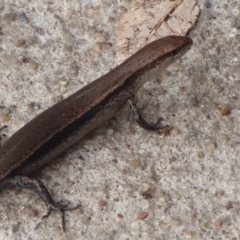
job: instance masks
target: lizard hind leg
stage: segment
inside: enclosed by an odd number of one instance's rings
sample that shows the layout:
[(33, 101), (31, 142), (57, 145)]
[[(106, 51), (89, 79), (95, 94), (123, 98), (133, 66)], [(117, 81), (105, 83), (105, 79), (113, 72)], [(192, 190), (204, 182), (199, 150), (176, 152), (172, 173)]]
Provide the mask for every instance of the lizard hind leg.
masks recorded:
[(52, 211), (56, 211), (60, 212), (62, 221), (62, 228), (65, 233), (66, 228), (65, 225), (65, 212), (73, 210), (81, 206), (80, 205), (80, 204), (76, 206), (67, 206), (70, 204), (62, 204), (64, 203), (54, 201), (51, 195), (43, 183), (39, 179), (20, 175), (15, 175), (17, 176), (12, 176), (2, 180), (0, 183), (0, 189), (4, 189), (6, 187), (12, 187), (29, 188), (34, 189), (42, 199), (45, 203), (48, 209), (48, 211), (46, 215), (44, 215), (42, 219), (46, 218), (50, 215)]
[(3, 129), (7, 128), (7, 126), (5, 125), (1, 127), (0, 128), (0, 148), (2, 147), (2, 143), (3, 139), (7, 136), (5, 135), (7, 134), (1, 133)]

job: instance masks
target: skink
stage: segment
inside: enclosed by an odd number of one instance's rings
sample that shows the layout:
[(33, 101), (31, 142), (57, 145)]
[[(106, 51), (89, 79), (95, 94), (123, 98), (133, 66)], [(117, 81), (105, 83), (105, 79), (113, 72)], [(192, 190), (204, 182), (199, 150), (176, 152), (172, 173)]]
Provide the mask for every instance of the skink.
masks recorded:
[(163, 70), (176, 60), (186, 53), (192, 45), (192, 41), (190, 38), (181, 36), (168, 36), (148, 44), (117, 67), (108, 73), (92, 82), (62, 101), (56, 104), (44, 111), (20, 129), (7, 140), (0, 150), (0, 191), (10, 186), (31, 187), (35, 189), (48, 206), (49, 213), (53, 210), (59, 210), (62, 214), (63, 228), (65, 228), (64, 223), (64, 211), (72, 208), (64, 206), (54, 201), (46, 188), (40, 180), (30, 177), (34, 172), (45, 165), (72, 145), (80, 140), (88, 133), (105, 121), (110, 118), (128, 102), (136, 120), (143, 128), (154, 130), (162, 128), (159, 124), (149, 124), (141, 115), (132, 100), (138, 89), (156, 73)]

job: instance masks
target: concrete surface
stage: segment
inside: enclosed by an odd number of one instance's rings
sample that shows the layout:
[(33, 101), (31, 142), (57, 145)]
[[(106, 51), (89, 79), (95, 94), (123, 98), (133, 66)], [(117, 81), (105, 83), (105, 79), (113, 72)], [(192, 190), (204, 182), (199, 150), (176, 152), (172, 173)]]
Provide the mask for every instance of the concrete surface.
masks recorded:
[[(195, 42), (192, 50), (181, 60), (168, 69), (159, 81), (153, 81), (146, 84), (137, 95), (138, 104), (149, 119), (155, 120), (161, 115), (168, 124), (175, 126), (170, 135), (166, 137), (146, 131), (137, 126), (127, 108), (123, 109), (118, 115), (60, 157), (54, 164), (42, 170), (39, 176), (51, 191), (56, 200), (66, 199), (75, 204), (81, 203), (81, 208), (67, 213), (67, 233), (62, 233), (59, 214), (53, 213), (48, 219), (40, 220), (47, 210), (40, 198), (28, 190), (8, 190), (0, 194), (0, 239), (116, 239), (120, 240), (135, 239), (161, 240), (168, 239), (240, 239), (240, 191), (239, 187), (240, 171), (240, 109), (239, 105), (240, 79), (240, 5), (238, 0), (226, 1), (221, 0), (211, 1), (198, 0), (201, 11), (196, 27), (189, 33)], [(43, 110), (110, 70), (114, 65), (115, 30), (119, 17), (130, 5), (130, 1), (73, 1), (0, 1), (0, 104), (1, 124), (8, 124), (8, 129), (4, 131), (8, 137), (23, 125)]]

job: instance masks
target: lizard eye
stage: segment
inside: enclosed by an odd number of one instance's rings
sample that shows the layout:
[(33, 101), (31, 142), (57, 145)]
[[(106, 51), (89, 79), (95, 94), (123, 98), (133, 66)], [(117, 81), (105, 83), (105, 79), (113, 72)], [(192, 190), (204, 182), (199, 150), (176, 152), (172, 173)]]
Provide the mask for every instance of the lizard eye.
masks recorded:
[(172, 56), (176, 56), (179, 52), (179, 47), (178, 49), (174, 49), (171, 53)]

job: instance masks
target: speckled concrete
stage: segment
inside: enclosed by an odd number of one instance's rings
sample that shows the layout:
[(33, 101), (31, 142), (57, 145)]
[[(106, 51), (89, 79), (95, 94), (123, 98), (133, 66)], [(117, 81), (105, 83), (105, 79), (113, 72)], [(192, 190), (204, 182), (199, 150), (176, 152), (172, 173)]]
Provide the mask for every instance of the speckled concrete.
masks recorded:
[[(157, 119), (160, 115), (170, 124), (174, 126), (170, 136), (166, 137), (143, 130), (135, 124), (127, 108), (92, 134), (84, 141), (73, 147), (53, 164), (42, 171), (39, 176), (48, 187), (56, 199), (66, 199), (75, 204), (82, 203), (82, 208), (67, 213), (67, 233), (62, 233), (59, 215), (55, 212), (47, 219), (40, 221), (46, 210), (44, 203), (29, 190), (8, 190), (0, 194), (0, 239), (115, 239), (119, 240), (136, 239), (160, 240), (179, 239), (240, 239), (240, 191), (239, 187), (240, 171), (240, 134), (240, 109), (239, 105), (240, 79), (240, 19), (240, 5), (238, 0), (226, 1), (221, 0), (211, 1), (199, 0), (201, 12), (197, 25), (190, 34), (194, 41), (193, 49), (180, 61), (166, 71), (161, 80), (147, 83), (138, 94), (138, 104), (148, 118)], [(24, 1), (0, 1), (0, 124), (8, 124), (6, 132), (7, 137), (43, 110), (105, 73), (114, 67), (115, 41), (115, 31), (119, 17), (130, 5), (130, 1), (84, 1), (69, 1), (42, 2)]]

